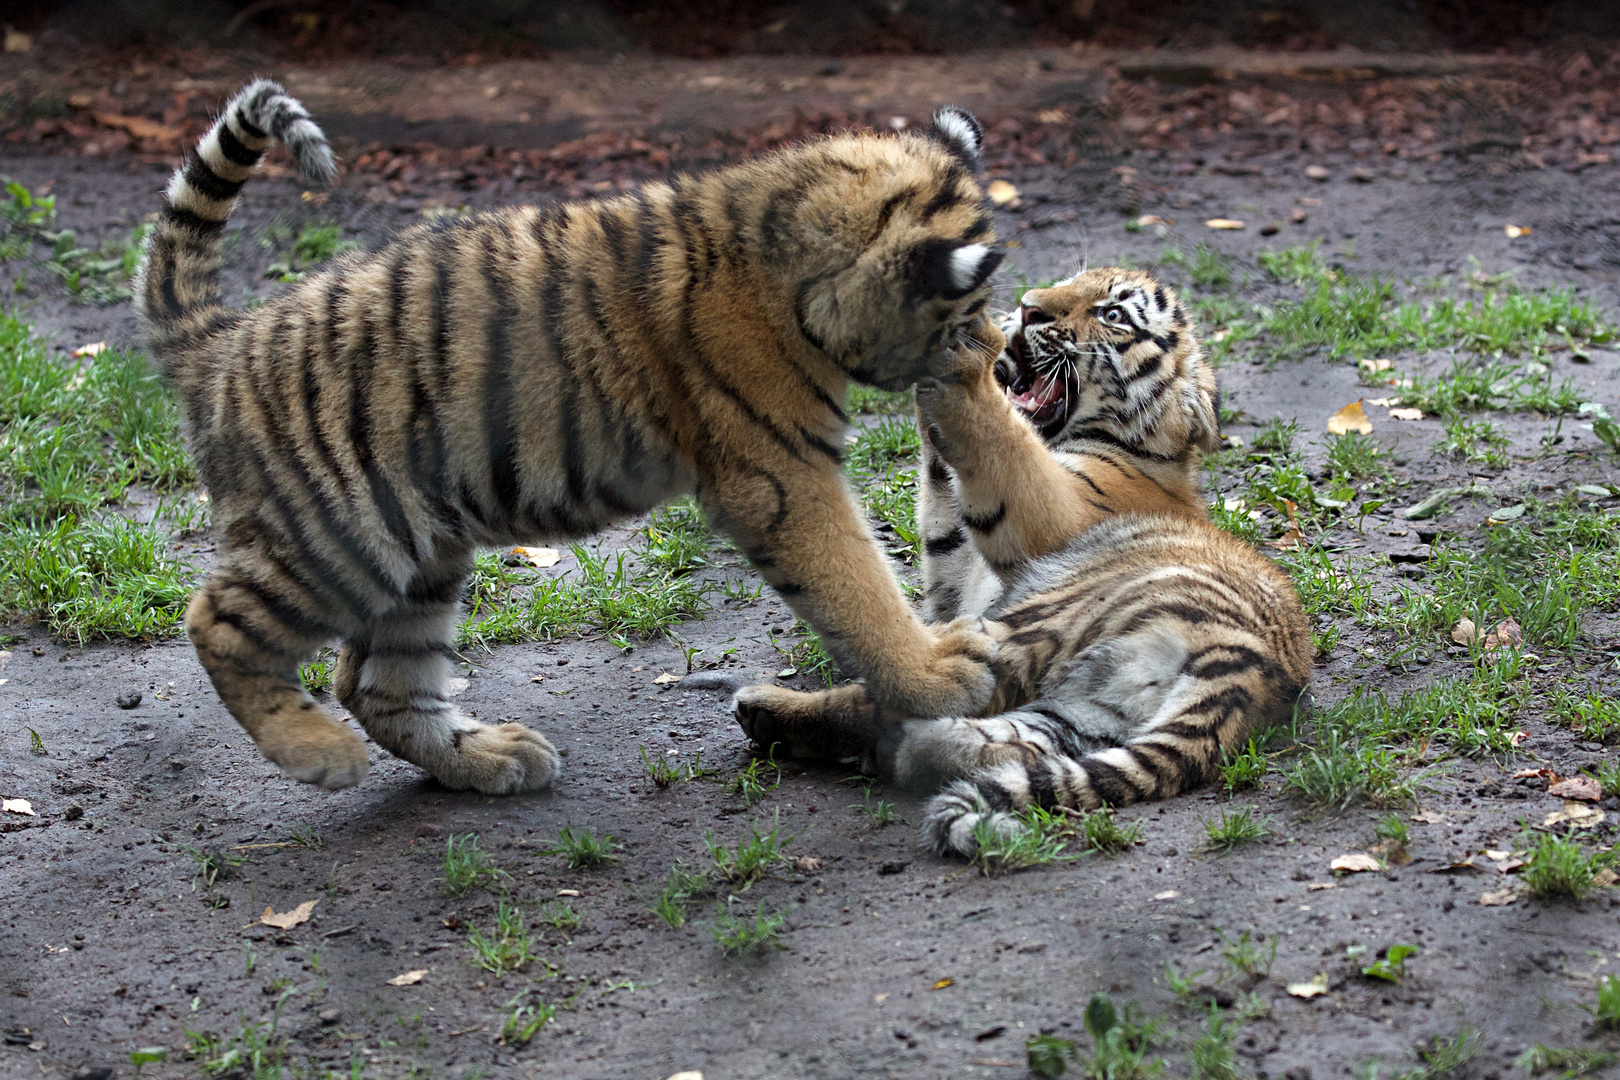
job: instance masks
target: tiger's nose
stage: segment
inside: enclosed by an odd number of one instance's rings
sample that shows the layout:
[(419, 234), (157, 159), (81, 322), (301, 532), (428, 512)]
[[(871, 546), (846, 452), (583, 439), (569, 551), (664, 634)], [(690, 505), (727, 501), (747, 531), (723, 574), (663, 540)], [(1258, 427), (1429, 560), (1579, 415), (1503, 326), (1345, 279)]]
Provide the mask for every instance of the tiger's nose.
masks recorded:
[(1027, 305), (1022, 305), (1020, 310), (1021, 324), (1026, 327), (1054, 322), (1055, 317), (1038, 308)]

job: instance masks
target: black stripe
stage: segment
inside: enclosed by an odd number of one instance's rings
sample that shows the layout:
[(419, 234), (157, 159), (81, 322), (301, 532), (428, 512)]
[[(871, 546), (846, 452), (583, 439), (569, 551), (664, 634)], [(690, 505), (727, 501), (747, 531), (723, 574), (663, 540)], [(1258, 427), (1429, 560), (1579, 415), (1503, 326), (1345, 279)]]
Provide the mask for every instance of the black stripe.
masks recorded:
[(203, 158), (195, 151), (190, 151), (182, 170), (183, 180), (200, 194), (213, 200), (231, 200), (240, 192), (244, 182), (228, 180), (217, 175)]
[[(223, 156), (233, 164), (243, 167), (251, 167), (257, 164), (264, 152), (250, 149), (236, 136), (227, 123), (220, 123), (218, 127), (218, 142)], [(253, 138), (263, 138), (263, 134), (246, 121), (238, 110), (237, 119)]]
[(1002, 502), (994, 512), (988, 515), (976, 516), (964, 513), (961, 518), (970, 528), (979, 533), (989, 533), (998, 527), (1006, 516), (1006, 504)]
[(215, 239), (224, 230), (225, 222), (208, 220), (191, 211), (166, 203), (160, 212), (166, 223), (172, 227), (192, 233), (199, 239), (208, 240)]
[[(272, 593), (268, 587), (239, 572), (230, 582), (231, 586), (250, 594), (265, 610), (270, 616), (293, 632), (308, 637), (335, 637), (340, 635), (341, 628), (305, 611), (285, 598)], [(268, 559), (291, 580), (306, 588), (297, 577), (287, 572), (276, 559)], [(269, 551), (270, 545), (261, 545), (261, 553)]]
[(819, 436), (800, 428), (801, 435), (807, 444), (829, 458), (835, 463), (841, 464), (842, 459), (840, 450)]
[(1083, 768), (1092, 787), (1105, 804), (1119, 806), (1137, 801), (1145, 794), (1124, 771), (1094, 756), (1088, 756), (1078, 763)]
[(1163, 354), (1156, 354), (1145, 361), (1126, 379), (1127, 384), (1133, 384), (1143, 379), (1151, 376), (1160, 370), (1163, 360)]
[(1086, 427), (1071, 434), (1068, 441), (1091, 440), (1115, 447), (1131, 455), (1161, 462), (1173, 462), (1181, 459), (1177, 456), (1157, 454), (1126, 442), (1110, 432), (1100, 428)]
[(485, 233), (480, 270), (491, 302), (491, 312), (485, 327), (486, 376), (484, 383), (484, 422), (491, 487), (495, 504), (492, 518), (509, 517), (519, 505), (520, 488), (518, 435), (512, 420), (512, 385), (511, 328), (517, 313), (511, 290), (495, 266), (504, 253), (497, 251), (495, 235), (492, 230)]
[(941, 557), (956, 551), (967, 539), (966, 534), (958, 528), (943, 536), (928, 539), (925, 544), (925, 551), (929, 556)]

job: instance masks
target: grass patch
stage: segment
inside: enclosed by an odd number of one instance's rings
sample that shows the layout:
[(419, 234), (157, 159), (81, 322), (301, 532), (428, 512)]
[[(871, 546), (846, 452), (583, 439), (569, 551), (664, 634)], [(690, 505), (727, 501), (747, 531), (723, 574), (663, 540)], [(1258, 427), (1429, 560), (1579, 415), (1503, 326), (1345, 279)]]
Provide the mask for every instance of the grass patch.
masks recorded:
[(536, 919), (554, 929), (567, 933), (577, 930), (583, 920), (578, 912), (564, 900), (550, 900), (540, 905), (536, 911)]
[(1219, 768), (1223, 783), (1228, 793), (1258, 786), (1269, 769), (1269, 760), (1259, 747), (1256, 739), (1251, 738), (1243, 749), (1234, 753), (1227, 752)]
[(707, 550), (713, 535), (705, 517), (694, 499), (688, 495), (657, 510), (650, 515), (648, 523), (640, 532), (645, 542), (635, 551), (645, 564), (673, 576), (684, 575), (707, 565)]
[(452, 835), (447, 840), (442, 866), (442, 876), (438, 879), (450, 895), (463, 896), (478, 888), (486, 887), (506, 878), (505, 873), (495, 866), (492, 856), (478, 847), (476, 834)]
[(1236, 1026), (1213, 1000), (1203, 1030), (1190, 1048), (1191, 1080), (1242, 1080), (1242, 1074), (1237, 1067), (1233, 1038)]
[(1570, 899), (1578, 901), (1585, 898), (1593, 889), (1593, 880), (1600, 871), (1615, 865), (1618, 856), (1612, 851), (1586, 852), (1577, 840), (1541, 833), (1530, 850), (1527, 862), (1520, 872), (1520, 879), (1532, 895), (1544, 899)]
[(528, 924), (520, 906), (503, 895), (498, 902), (494, 925), (487, 934), (476, 927), (469, 927), (468, 944), (473, 954), (470, 961), (474, 966), (498, 976), (523, 969), (536, 958), (531, 949)]
[(1278, 944), (1275, 935), (1270, 940), (1269, 949), (1262, 949), (1257, 942), (1253, 941), (1249, 932), (1245, 931), (1235, 940), (1226, 938), (1224, 934), (1219, 935), (1222, 943), (1220, 954), (1224, 963), (1240, 976), (1257, 979), (1267, 977), (1275, 960)]
[(219, 882), (231, 878), (240, 867), (246, 864), (246, 859), (215, 848), (204, 849), (180, 844), (180, 850), (197, 864), (195, 879), (200, 880), (205, 889), (211, 889)]
[(1268, 833), (1264, 821), (1255, 817), (1253, 809), (1249, 807), (1241, 807), (1222, 811), (1219, 819), (1206, 819), (1202, 821), (1209, 839), (1211, 848), (1224, 852), (1229, 852), (1237, 848), (1257, 841)]
[(1595, 1006), (1591, 1008), (1594, 1020), (1594, 1026), (1598, 1031), (1620, 1032), (1620, 975), (1601, 975), (1597, 981)]
[(1554, 722), (1578, 732), (1587, 741), (1604, 742), (1612, 735), (1620, 735), (1620, 699), (1607, 697), (1595, 691), (1578, 696), (1561, 687), (1555, 687), (1550, 695), (1551, 716)]
[(1537, 1043), (1524, 1051), (1514, 1063), (1534, 1077), (1556, 1071), (1560, 1072), (1560, 1080), (1588, 1075), (1620, 1061), (1620, 1054), (1610, 1051), (1585, 1048), (1563, 1049), (1549, 1047), (1544, 1044)]
[(906, 412), (910, 410), (912, 403), (911, 391), (887, 391), (851, 382), (846, 393), (846, 411), (852, 414), (888, 414)]
[(1499, 427), (1488, 420), (1472, 421), (1457, 413), (1446, 419), (1443, 439), (1435, 443), (1433, 448), (1436, 453), (1472, 463), (1481, 464), (1493, 469), (1504, 469), (1511, 463), (1507, 452), (1508, 440)]
[(540, 1001), (526, 1004), (522, 1000), (533, 991), (525, 990), (506, 1004), (513, 1010), (505, 1016), (500, 1034), (497, 1040), (502, 1045), (526, 1045), (556, 1016), (556, 1004)]
[(1338, 730), (1330, 730), (1284, 774), (1284, 787), (1309, 804), (1321, 809), (1342, 811), (1362, 801), (1376, 805), (1407, 804), (1413, 799), (1415, 792), (1399, 767), (1394, 749), (1347, 739)]
[(852, 804), (852, 809), (866, 817), (868, 826), (875, 829), (880, 829), (889, 825), (903, 823), (893, 803), (882, 799), (872, 800), (870, 786), (864, 790), (862, 803)]
[(971, 862), (986, 876), (996, 876), (1034, 867), (1076, 860), (1092, 853), (1113, 856), (1129, 848), (1139, 836), (1142, 825), (1120, 826), (1109, 809), (1081, 812), (1053, 810), (1032, 806), (1013, 815), (1012, 827), (996, 828), (987, 817), (981, 817), (974, 830), (977, 850)]
[(842, 675), (836, 662), (823, 646), (817, 633), (801, 619), (796, 618), (790, 633), (796, 639), (784, 646), (781, 638), (772, 633), (769, 640), (773, 648), (784, 657), (787, 666), (777, 674), (784, 678), (797, 674), (804, 674), (818, 679), (828, 686), (832, 686)]
[(772, 828), (767, 832), (762, 832), (758, 823), (750, 826), (750, 835), (739, 839), (733, 849), (717, 842), (709, 831), (705, 830), (704, 839), (714, 874), (731, 885), (745, 889), (754, 882), (763, 878), (779, 863), (785, 860), (785, 849), (795, 837), (782, 835), (779, 819), (773, 819)]
[(619, 856), (614, 853), (624, 849), (609, 833), (598, 838), (590, 828), (576, 830), (567, 825), (559, 831), (558, 846), (536, 853), (540, 856), (562, 856), (569, 869), (591, 869), (619, 861)]
[(746, 913), (741, 916), (734, 915), (724, 904), (718, 905), (712, 932), (714, 939), (728, 955), (738, 955), (779, 946), (782, 928), (786, 920), (786, 911), (765, 912), (761, 900), (754, 913)]
[(279, 996), (270, 1020), (253, 1023), (243, 1022), (235, 1035), (223, 1036), (183, 1028), (189, 1054), (198, 1073), (206, 1077), (242, 1076), (254, 1080), (281, 1080), (288, 1065), (290, 1041), (278, 1033), (280, 1007), (292, 990), (287, 989)]
[(318, 218), (304, 223), (296, 235), (281, 221), (273, 221), (266, 229), (259, 242), (264, 249), (278, 252), (278, 256), (267, 268), (263, 276), (281, 282), (300, 282), (310, 270), (358, 246), (355, 242), (343, 239), (341, 226)]
[(780, 785), (781, 770), (774, 759), (775, 744), (769, 749), (767, 758), (753, 758), (726, 783), (724, 792), (741, 798), (745, 807), (751, 807)]
[(1396, 984), (1404, 982), (1404, 964), (1407, 959), (1419, 953), (1420, 949), (1417, 945), (1399, 944), (1391, 946), (1369, 965), (1361, 968), (1362, 976)]
[(894, 465), (914, 463), (921, 448), (920, 437), (915, 420), (911, 416), (889, 414), (881, 417), (876, 424), (858, 433), (856, 440), (845, 452), (846, 473), (881, 473)]
[[(13, 179), (0, 174), (0, 263), (28, 257), (32, 264), (59, 280), (74, 301), (111, 304), (130, 298), (128, 283), (136, 270), (149, 224), (135, 226), (122, 240), (112, 239), (95, 249), (80, 246), (73, 230), (52, 230), (56, 215), (55, 195), (38, 195)], [(22, 291), (25, 277), (16, 278), (18, 291)]]
[(669, 870), (663, 887), (648, 904), (649, 909), (673, 929), (678, 929), (685, 925), (687, 907), (693, 899), (710, 892), (709, 871), (691, 866), (679, 860)]
[(701, 751), (697, 752), (692, 761), (683, 763), (674, 755), (650, 755), (643, 744), (639, 749), (645, 771), (658, 789), (666, 789), (677, 783), (684, 783), (713, 776), (716, 770), (701, 767)]

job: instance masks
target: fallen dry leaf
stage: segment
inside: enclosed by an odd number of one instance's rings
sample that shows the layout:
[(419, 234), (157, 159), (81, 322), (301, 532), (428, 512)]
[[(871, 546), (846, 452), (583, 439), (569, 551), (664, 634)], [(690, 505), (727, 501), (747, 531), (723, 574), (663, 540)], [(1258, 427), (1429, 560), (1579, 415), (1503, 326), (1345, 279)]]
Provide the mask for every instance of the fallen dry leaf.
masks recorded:
[(430, 969), (413, 969), (385, 981), (388, 985), (399, 986), (413, 985), (420, 982)]
[(1382, 870), (1382, 865), (1378, 858), (1370, 854), (1364, 853), (1347, 853), (1332, 860), (1330, 864), (1330, 870), (1337, 872), (1352, 873)]
[(1368, 436), (1373, 432), (1373, 427), (1363, 408), (1362, 401), (1358, 399), (1335, 412), (1327, 421), (1327, 432), (1334, 435), (1343, 435), (1353, 432)]
[(1483, 646), (1487, 651), (1498, 648), (1519, 646), (1522, 642), (1522, 630), (1516, 620), (1510, 617), (1498, 623), (1484, 638)]
[(1521, 868), (1527, 864), (1527, 860), (1520, 858), (1509, 858), (1495, 862), (1495, 868), (1498, 873), (1505, 875)]
[(1519, 897), (1515, 890), (1511, 886), (1498, 891), (1484, 893), (1481, 897), (1480, 902), (1482, 906), (1506, 906), (1515, 903)]
[(568, 897), (577, 898), (582, 895), (581, 891), (576, 889), (557, 889), (555, 895), (559, 897)]
[(0, 799), (0, 812), (14, 813), (29, 816), (37, 816), (28, 799)]
[(1298, 528), (1291, 528), (1277, 539), (1272, 541), (1268, 541), (1267, 545), (1280, 550), (1291, 550), (1300, 547), (1304, 536)]
[(1038, 122), (1045, 124), (1058, 124), (1066, 122), (1069, 118), (1068, 114), (1060, 109), (1044, 109), (1036, 112), (1035, 117)]
[(510, 554), (528, 564), (537, 568), (546, 568), (557, 564), (560, 559), (560, 554), (556, 549), (545, 547), (536, 548), (512, 547)]
[(1328, 169), (1319, 165), (1308, 165), (1305, 170), (1306, 175), (1309, 179), (1320, 182), (1323, 182), (1329, 179), (1330, 173)]
[(674, 675), (664, 670), (660, 675), (654, 678), (653, 681), (656, 685), (664, 685), (678, 683), (685, 676)]
[(1504, 226), (1504, 233), (1509, 239), (1514, 239), (1533, 234), (1533, 228), (1528, 226), (1521, 226), (1509, 223)]
[(946, 988), (954, 984), (954, 979), (949, 977), (938, 979), (931, 987), (932, 990), (938, 990)]
[(278, 914), (268, 905), (258, 922), (280, 929), (289, 929), (308, 921), (317, 902), (316, 900), (309, 900), (301, 903), (289, 911)]
[(470, 684), (468, 679), (459, 677), (447, 679), (445, 685), (445, 691), (448, 696), (456, 696), (466, 691)]
[(1511, 851), (1498, 849), (1483, 849), (1481, 853), (1493, 861), (1499, 861), (1507, 859), (1512, 855)]
[(1291, 996), (1307, 999), (1326, 993), (1328, 989), (1328, 975), (1324, 972), (1307, 982), (1291, 983), (1287, 985), (1287, 991)]
[(1321, 891), (1338, 888), (1337, 884), (1333, 882), (1313, 882), (1307, 884), (1306, 888), (1308, 892)]
[(1517, 771), (1511, 775), (1510, 779), (1522, 779), (1526, 778), (1544, 776), (1548, 777), (1550, 782), (1552, 778), (1557, 775), (1550, 770), (1543, 768), (1526, 768)]
[(1620, 875), (1612, 868), (1604, 868), (1592, 877), (1592, 886), (1599, 888), (1610, 888), (1620, 881)]
[(1520, 729), (1509, 736), (1510, 745), (1516, 748), (1529, 739), (1529, 733)]
[(1145, 214), (1140, 216), (1136, 219), (1135, 224), (1140, 227), (1157, 226), (1171, 226), (1175, 224), (1175, 219), (1166, 218), (1156, 214)]
[(1476, 871), (1480, 869), (1473, 861), (1471, 856), (1436, 868), (1428, 872), (1439, 873), (1455, 871)]
[(1451, 641), (1464, 646), (1470, 645), (1478, 638), (1478, 628), (1470, 619), (1462, 618), (1450, 632)]
[(122, 129), (137, 138), (149, 138), (161, 142), (178, 142), (183, 135), (179, 130), (145, 118), (100, 112), (92, 113), (96, 121), (104, 126)]
[(1423, 412), (1419, 409), (1408, 407), (1390, 408), (1388, 415), (1393, 419), (1403, 421), (1416, 421), (1424, 418)]
[(1411, 862), (1412, 858), (1403, 845), (1393, 840), (1384, 840), (1369, 849), (1369, 853), (1374, 855), (1390, 866), (1401, 866)]
[(1167, 890), (1156, 894), (1152, 897), (1156, 901), (1164, 901), (1179, 898), (1181, 894), (1176, 890)]
[(1603, 822), (1606, 816), (1604, 811), (1581, 802), (1573, 801), (1566, 801), (1562, 810), (1549, 813), (1544, 820), (1542, 828), (1550, 828), (1560, 824), (1568, 824), (1577, 829), (1591, 828)]
[(822, 865), (822, 861), (818, 858), (811, 856), (802, 855), (794, 857), (793, 864), (795, 870), (801, 872), (811, 872), (820, 869)]
[(1549, 785), (1548, 793), (1561, 798), (1586, 802), (1596, 802), (1602, 798), (1601, 784), (1596, 778), (1588, 776), (1573, 776), (1560, 779)]
[(98, 341), (81, 346), (70, 353), (73, 358), (93, 357), (97, 356), (108, 348), (107, 341)]
[(1223, 218), (1212, 218), (1204, 222), (1205, 227), (1215, 230), (1242, 230), (1246, 228), (1246, 223), (1242, 220)]
[(1011, 203), (1019, 198), (1019, 190), (1011, 183), (1003, 179), (997, 179), (990, 182), (986, 189), (986, 193), (994, 206), (1004, 206)]
[(673, 1074), (666, 1080), (704, 1080), (704, 1075), (701, 1071), (695, 1070), (683, 1070)]

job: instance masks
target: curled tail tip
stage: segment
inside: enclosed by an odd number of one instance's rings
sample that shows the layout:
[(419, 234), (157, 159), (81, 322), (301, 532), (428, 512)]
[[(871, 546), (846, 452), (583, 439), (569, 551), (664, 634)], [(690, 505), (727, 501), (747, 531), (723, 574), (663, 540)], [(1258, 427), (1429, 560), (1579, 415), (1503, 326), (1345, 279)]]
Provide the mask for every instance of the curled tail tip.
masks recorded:
[(322, 186), (329, 186), (337, 175), (337, 163), (324, 132), (311, 118), (306, 108), (279, 83), (269, 79), (256, 79), (237, 93), (227, 105), (226, 114), (234, 113), (239, 121), (251, 126), (251, 134), (266, 135), (282, 142), (298, 163), (301, 175), (310, 182)]

